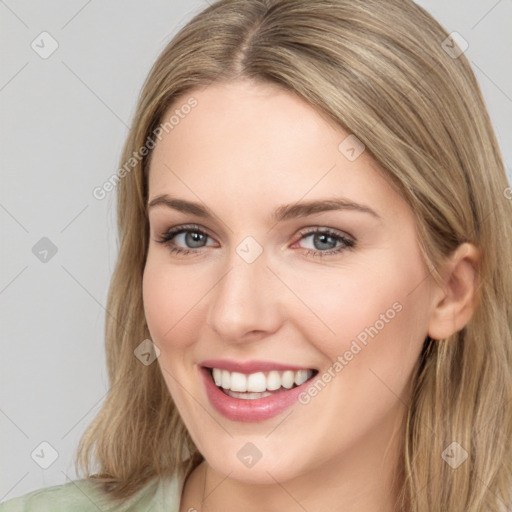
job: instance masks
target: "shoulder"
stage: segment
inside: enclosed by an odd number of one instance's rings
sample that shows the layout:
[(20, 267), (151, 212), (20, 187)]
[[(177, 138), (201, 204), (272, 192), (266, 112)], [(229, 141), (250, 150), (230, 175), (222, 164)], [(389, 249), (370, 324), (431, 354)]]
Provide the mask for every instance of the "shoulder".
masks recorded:
[(126, 501), (113, 504), (105, 493), (94, 479), (82, 479), (47, 488), (38, 489), (20, 497), (14, 498), (0, 504), (0, 512), (99, 512), (135, 512), (139, 511), (150, 512), (178, 512), (181, 493), (183, 482), (174, 475), (160, 479), (156, 477), (152, 479), (134, 495)]
[(0, 512), (28, 512), (35, 511), (46, 512), (51, 510), (55, 512), (74, 510), (78, 512), (86, 512), (93, 511), (97, 512), (98, 508), (95, 503), (95, 499), (97, 499), (101, 492), (97, 484), (90, 479), (84, 479), (50, 487), (36, 490), (17, 498), (12, 499), (0, 504)]

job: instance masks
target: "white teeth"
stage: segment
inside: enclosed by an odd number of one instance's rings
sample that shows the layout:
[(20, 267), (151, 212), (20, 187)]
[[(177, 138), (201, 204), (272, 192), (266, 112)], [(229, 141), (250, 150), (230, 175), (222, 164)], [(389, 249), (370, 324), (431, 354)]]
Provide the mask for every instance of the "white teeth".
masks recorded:
[(241, 373), (236, 372), (232, 372), (231, 374), (230, 383), (229, 389), (233, 391), (240, 392), (246, 392), (247, 390), (247, 380), (243, 374)]
[(215, 384), (225, 390), (230, 390), (236, 393), (258, 393), (277, 390), (281, 388), (290, 389), (296, 385), (300, 385), (307, 381), (313, 375), (313, 371), (304, 369), (296, 371), (287, 370), (283, 372), (275, 370), (268, 372), (267, 376), (264, 372), (258, 372), (250, 374), (246, 374), (213, 368), (212, 373)]
[(222, 370), (221, 381), (221, 386), (225, 389), (230, 389), (230, 372), (226, 371), (227, 370)]
[(247, 387), (246, 391), (255, 392), (262, 392), (266, 390), (266, 378), (264, 372), (258, 372), (249, 375), (246, 379)]
[(282, 383), (282, 386), (286, 388), (286, 389), (290, 389), (293, 387), (295, 378), (295, 372), (289, 370), (284, 372), (281, 379)]
[(236, 398), (250, 400), (267, 397), (268, 396), (272, 396), (270, 392), (255, 393), (245, 392), (237, 392), (230, 390), (226, 390), (225, 393), (230, 396), (234, 398)]
[(221, 386), (222, 380), (222, 370), (215, 368), (213, 370), (213, 376), (215, 383), (217, 386)]
[(296, 372), (294, 381), (296, 385), (300, 385), (307, 381), (310, 376), (310, 374), (308, 377), (308, 371), (306, 370), (300, 370)]
[(281, 386), (281, 377), (278, 371), (270, 371), (267, 377), (267, 389), (270, 391), (279, 389)]

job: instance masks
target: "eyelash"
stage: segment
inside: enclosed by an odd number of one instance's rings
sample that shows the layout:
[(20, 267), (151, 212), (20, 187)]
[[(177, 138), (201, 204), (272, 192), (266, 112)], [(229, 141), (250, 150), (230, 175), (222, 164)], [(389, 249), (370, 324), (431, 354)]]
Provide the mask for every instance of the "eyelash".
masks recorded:
[[(314, 228), (301, 232), (301, 240), (317, 233), (323, 234), (333, 238), (338, 242), (344, 243), (340, 247), (323, 251), (308, 249), (307, 256), (322, 257), (338, 254), (347, 249), (351, 249), (355, 247), (355, 241), (339, 234), (339, 233), (328, 228)], [(157, 242), (168, 246), (170, 252), (176, 254), (187, 255), (191, 253), (196, 253), (205, 247), (194, 249), (185, 249), (171, 245), (172, 239), (179, 234), (189, 232), (201, 234), (211, 238), (206, 232), (196, 225), (188, 225), (186, 226), (179, 226), (171, 229), (164, 233), (157, 241)]]

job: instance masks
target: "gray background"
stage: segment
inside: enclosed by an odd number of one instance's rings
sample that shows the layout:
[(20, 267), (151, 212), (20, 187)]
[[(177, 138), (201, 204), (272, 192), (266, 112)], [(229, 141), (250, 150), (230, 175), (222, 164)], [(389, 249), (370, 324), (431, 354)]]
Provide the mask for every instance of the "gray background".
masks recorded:
[[(116, 254), (114, 191), (101, 201), (94, 198), (91, 191), (115, 173), (141, 85), (152, 63), (179, 27), (208, 4), (203, 0), (185, 1), (67, 0), (45, 2), (0, 0), (1, 29), (0, 126), (2, 139), (0, 209), (2, 231), (0, 288), (1, 334), (1, 380), (0, 435), (1, 443), (0, 502), (38, 488), (67, 482), (75, 477), (72, 460), (79, 438), (100, 407), (107, 391), (103, 336), (106, 293)], [(420, 4), (432, 13), (449, 32), (458, 31), (469, 43), (467, 54), (482, 88), (508, 168), (509, 182), (512, 171), (512, 0), (420, 0)], [(37, 36), (46, 30), (58, 44), (57, 50), (45, 60), (30, 46), (35, 39), (39, 52), (48, 51), (51, 41)], [(39, 242), (45, 236), (58, 250), (53, 256), (47, 241)]]

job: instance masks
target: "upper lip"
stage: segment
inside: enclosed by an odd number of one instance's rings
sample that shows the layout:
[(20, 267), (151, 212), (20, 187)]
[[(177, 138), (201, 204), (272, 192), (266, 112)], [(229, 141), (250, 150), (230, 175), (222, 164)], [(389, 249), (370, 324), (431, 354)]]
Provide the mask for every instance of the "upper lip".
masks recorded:
[(246, 361), (238, 361), (226, 359), (211, 359), (203, 361), (199, 364), (204, 367), (211, 368), (216, 368), (234, 372), (249, 374), (262, 371), (262, 372), (274, 370), (278, 370), (282, 371), (289, 370), (296, 371), (301, 370), (314, 369), (307, 366), (300, 366), (292, 365), (269, 361), (256, 360)]

